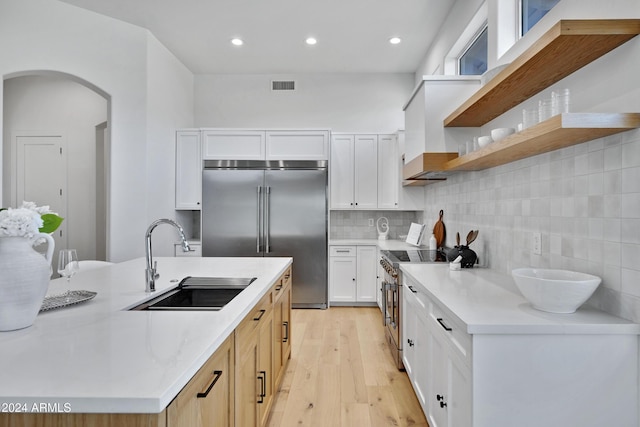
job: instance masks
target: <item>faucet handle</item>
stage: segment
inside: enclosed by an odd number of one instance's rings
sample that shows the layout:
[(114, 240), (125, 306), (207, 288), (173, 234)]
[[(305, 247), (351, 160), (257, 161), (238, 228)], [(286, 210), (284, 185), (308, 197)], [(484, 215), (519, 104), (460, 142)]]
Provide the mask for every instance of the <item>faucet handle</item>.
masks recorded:
[(159, 273), (157, 273), (157, 261), (154, 261), (154, 263), (152, 271), (153, 278), (156, 279), (160, 277)]

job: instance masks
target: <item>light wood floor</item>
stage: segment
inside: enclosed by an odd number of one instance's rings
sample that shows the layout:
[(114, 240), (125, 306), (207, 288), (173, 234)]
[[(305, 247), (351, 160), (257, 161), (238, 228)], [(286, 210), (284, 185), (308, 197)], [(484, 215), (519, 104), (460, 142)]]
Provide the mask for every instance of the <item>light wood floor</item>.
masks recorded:
[(279, 392), (273, 405), (267, 427), (293, 426), (343, 427), (358, 426), (428, 426), (406, 374), (397, 370), (393, 362), (385, 340), (380, 311), (377, 307), (335, 307), (327, 310), (297, 309), (292, 312), (292, 355)]

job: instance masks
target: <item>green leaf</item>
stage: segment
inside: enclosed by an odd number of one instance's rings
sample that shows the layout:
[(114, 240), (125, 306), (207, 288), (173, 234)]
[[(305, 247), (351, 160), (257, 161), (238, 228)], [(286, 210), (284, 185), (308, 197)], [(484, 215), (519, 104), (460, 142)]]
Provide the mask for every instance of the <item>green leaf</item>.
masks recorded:
[(44, 214), (40, 217), (43, 219), (43, 226), (39, 230), (40, 232), (45, 233), (51, 233), (55, 231), (60, 225), (64, 219), (64, 218), (54, 214)]

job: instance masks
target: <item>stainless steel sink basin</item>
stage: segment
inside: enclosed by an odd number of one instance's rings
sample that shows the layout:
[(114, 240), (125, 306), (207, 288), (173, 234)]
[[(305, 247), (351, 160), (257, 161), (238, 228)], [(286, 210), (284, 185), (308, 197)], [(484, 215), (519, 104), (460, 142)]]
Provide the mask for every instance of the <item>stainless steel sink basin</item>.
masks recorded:
[(147, 310), (163, 310), (167, 311), (176, 310), (182, 311), (187, 310), (208, 310), (213, 311), (220, 310), (257, 278), (200, 277), (187, 277), (181, 281), (179, 285), (152, 299), (130, 309), (134, 311)]

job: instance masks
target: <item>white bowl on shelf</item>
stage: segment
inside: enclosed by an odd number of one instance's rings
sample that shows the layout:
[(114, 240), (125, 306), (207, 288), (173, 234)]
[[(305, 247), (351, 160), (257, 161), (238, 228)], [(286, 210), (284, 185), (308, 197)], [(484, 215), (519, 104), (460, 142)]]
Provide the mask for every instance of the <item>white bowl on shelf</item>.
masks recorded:
[(491, 131), (491, 137), (494, 141), (498, 141), (503, 139), (512, 134), (516, 132), (514, 128), (497, 128), (492, 130)]
[(601, 278), (589, 274), (565, 270), (528, 268), (519, 268), (512, 271), (516, 285), (525, 298), (532, 304), (533, 308), (546, 312), (567, 314), (575, 312), (593, 293), (601, 282)]
[(482, 148), (488, 145), (493, 142), (493, 140), (491, 136), (480, 136), (477, 141), (480, 148)]

